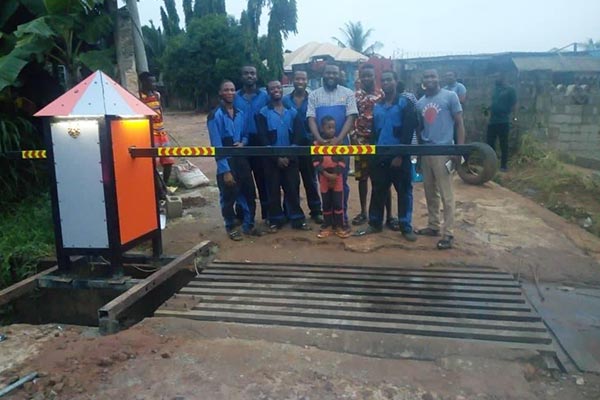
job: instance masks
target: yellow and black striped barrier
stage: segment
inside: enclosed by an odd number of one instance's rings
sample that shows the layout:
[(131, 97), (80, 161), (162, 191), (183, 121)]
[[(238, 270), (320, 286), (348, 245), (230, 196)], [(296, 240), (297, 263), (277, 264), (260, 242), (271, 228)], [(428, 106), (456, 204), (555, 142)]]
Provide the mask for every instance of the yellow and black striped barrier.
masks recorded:
[(372, 155), (376, 154), (376, 145), (357, 145), (343, 146), (321, 145), (315, 146), (310, 146), (310, 154), (313, 155)]
[(325, 155), (336, 155), (349, 156), (362, 155), (369, 156), (380, 155), (384, 156), (389, 155), (397, 156), (402, 155), (467, 155), (475, 149), (471, 144), (468, 145), (341, 145), (288, 146), (254, 146), (232, 147), (167, 147), (147, 148), (129, 147), (131, 157), (192, 157), (269, 156), (302, 156)]
[(45, 159), (47, 158), (46, 154), (46, 150), (25, 150), (21, 151), (21, 158), (24, 159)]
[[(496, 154), (492, 148), (486, 144), (475, 142), (470, 144), (460, 145), (327, 145), (305, 146), (285, 146), (281, 147), (265, 146), (221, 147), (204, 146), (143, 148), (135, 147), (129, 147), (129, 154), (133, 158), (170, 157), (270, 157), (329, 155), (356, 156), (464, 156), (467, 161), (457, 168), (462, 179), (471, 184), (480, 184), (492, 179), (497, 169), (497, 161)], [(35, 160), (43, 160), (48, 158), (45, 150), (24, 150), (1, 153), (0, 156), (12, 159)], [(469, 167), (472, 163), (469, 156), (475, 152), (480, 156), (475, 158), (475, 163), (479, 163), (483, 167), (482, 172), (475, 173), (476, 169)]]
[(210, 147), (204, 146), (206, 147), (157, 147), (159, 157), (196, 157), (211, 156), (215, 156), (215, 147)]

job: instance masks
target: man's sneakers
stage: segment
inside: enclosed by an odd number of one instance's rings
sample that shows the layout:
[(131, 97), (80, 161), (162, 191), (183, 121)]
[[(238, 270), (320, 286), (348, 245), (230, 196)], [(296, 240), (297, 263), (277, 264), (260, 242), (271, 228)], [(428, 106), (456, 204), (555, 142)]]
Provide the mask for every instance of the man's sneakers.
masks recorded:
[(440, 250), (444, 250), (451, 249), (453, 246), (453, 240), (454, 242), (453, 236), (448, 235), (444, 235), (441, 240), (439, 240), (437, 244), (437, 248)]
[(417, 241), (417, 236), (413, 230), (410, 230), (402, 232), (402, 236), (405, 237), (403, 238), (410, 242), (414, 242)]
[(322, 214), (318, 214), (311, 216), (311, 218), (315, 223), (320, 225), (324, 223), (324, 219)]
[(416, 234), (419, 235), (435, 237), (440, 236), (440, 231), (429, 227), (426, 228), (420, 229), (416, 231)]
[[(453, 235), (443, 235), (441, 239), (437, 243), (437, 249), (441, 250), (445, 250), (453, 248), (454, 240)], [(433, 237), (440, 237), (440, 231), (429, 227), (420, 229), (415, 232), (417, 235), (421, 235)]]
[(352, 219), (352, 225), (359, 226), (357, 225), (362, 225), (368, 222), (368, 219), (366, 215), (362, 213), (361, 213), (357, 215)]

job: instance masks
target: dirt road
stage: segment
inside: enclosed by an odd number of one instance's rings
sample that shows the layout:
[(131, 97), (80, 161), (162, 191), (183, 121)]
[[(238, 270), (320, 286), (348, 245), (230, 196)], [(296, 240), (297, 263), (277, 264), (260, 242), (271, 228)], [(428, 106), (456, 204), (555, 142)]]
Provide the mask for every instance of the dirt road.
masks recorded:
[[(600, 377), (591, 374), (565, 375), (550, 372), (530, 360), (499, 353), (496, 357), (468, 357), (458, 353), (438, 359), (382, 359), (261, 340), (239, 340), (224, 334), (220, 337), (211, 336), (187, 320), (149, 318), (129, 330), (102, 338), (92, 328), (11, 326), (5, 329), (10, 339), (0, 344), (0, 386), (15, 376), (36, 370), (43, 376), (8, 398), (121, 399), (442, 399), (600, 399)], [(213, 184), (196, 192), (183, 218), (169, 222), (164, 234), (165, 253), (178, 254), (207, 237), (220, 245), (218, 258), (231, 261), (321, 263), (407, 267), (441, 263), (493, 266), (513, 272), (526, 281), (555, 282), (575, 287), (600, 287), (600, 240), (526, 199), (492, 183), (479, 187), (468, 186), (456, 180), (457, 213), (456, 248), (445, 252), (435, 250), (435, 240), (421, 237), (415, 244), (404, 241), (398, 233), (390, 231), (364, 238), (318, 240), (316, 224), (310, 232), (299, 232), (286, 228), (277, 234), (235, 243), (226, 237), (218, 208), (218, 192)], [(166, 115), (167, 128), (181, 145), (200, 145), (208, 142), (204, 116), (189, 114)], [(427, 219), (422, 185), (415, 186), (414, 226), (423, 227)], [(191, 159), (214, 181), (214, 159)], [(356, 188), (352, 183), (351, 215), (358, 210)]]

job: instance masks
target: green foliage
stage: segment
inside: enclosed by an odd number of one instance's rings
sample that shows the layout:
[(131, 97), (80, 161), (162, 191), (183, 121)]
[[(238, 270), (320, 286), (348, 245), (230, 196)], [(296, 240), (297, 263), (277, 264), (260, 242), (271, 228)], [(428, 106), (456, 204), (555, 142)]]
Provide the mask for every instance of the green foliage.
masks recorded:
[(226, 9), (224, 0), (195, 0), (194, 5), (194, 17), (200, 18), (212, 14), (219, 14), (226, 15)]
[[(10, 49), (5, 48), (4, 54), (0, 54), (0, 62), (3, 72), (0, 76), (0, 91), (9, 86), (20, 86), (18, 78), (22, 70), (33, 60), (40, 63), (47, 59), (57, 64), (64, 65), (68, 72), (67, 83), (69, 88), (75, 84), (78, 70), (83, 66), (92, 69), (99, 64), (93, 53), (86, 56), (79, 57), (89, 51), (106, 50), (111, 49), (107, 44), (106, 37), (111, 35), (113, 27), (113, 21), (104, 8), (104, 0), (47, 0), (43, 2), (47, 13), (19, 25), (15, 31), (9, 34), (14, 38)], [(31, 12), (38, 13), (43, 12), (40, 1), (30, 0), (21, 0), (22, 4)], [(114, 60), (114, 49), (111, 55), (107, 50), (104, 54), (108, 62)], [(113, 73), (114, 61), (104, 72)], [(104, 61), (105, 68), (109, 63)], [(90, 65), (85, 64), (90, 61)]]
[(531, 196), (542, 205), (564, 218), (577, 222), (581, 219), (591, 217), (594, 223), (588, 230), (600, 237), (600, 205), (597, 200), (600, 196), (600, 179), (577, 168), (563, 162), (560, 154), (548, 148), (529, 134), (524, 134), (521, 138), (519, 150), (511, 159), (511, 171), (508, 175), (499, 176), (497, 182), (513, 190)]
[(172, 37), (177, 35), (181, 33), (180, 20), (176, 8), (174, 0), (164, 0), (165, 8), (161, 7), (160, 10), (161, 16), (161, 20), (163, 27), (164, 34), (168, 37)]
[(377, 41), (371, 44), (367, 44), (370, 37), (374, 29), (365, 29), (360, 21), (356, 22), (349, 21), (340, 30), (343, 35), (343, 39), (338, 39), (336, 36), (331, 38), (336, 41), (337, 45), (344, 48), (348, 47), (358, 52), (369, 56), (372, 55), (383, 47), (383, 44)]
[(169, 42), (163, 58), (163, 64), (165, 68), (165, 80), (171, 92), (177, 93), (180, 97), (193, 101), (200, 99), (206, 99), (217, 92), (220, 81), (225, 78), (234, 79), (239, 75), (239, 68), (244, 62), (243, 55), (239, 50), (242, 46), (241, 28), (234, 20), (223, 15), (212, 14), (205, 17), (193, 20), (186, 34), (172, 38)]
[(160, 28), (156, 28), (151, 20), (150, 22), (150, 26), (143, 26), (142, 31), (143, 39), (150, 72), (157, 77), (160, 76), (161, 66), (160, 61), (166, 48), (166, 38), (163, 34)]
[(268, 79), (281, 79), (284, 73), (283, 66), (283, 38), (287, 39), (289, 33), (297, 33), (297, 8), (295, 0), (271, 0), (270, 18), (268, 23), (267, 46), (267, 62), (269, 70), (269, 74)]
[(5, 207), (0, 215), (0, 255), (0, 289), (17, 282), (35, 273), (35, 269), (38, 259), (53, 254), (53, 242), (54, 244), (51, 211), (49, 196), (46, 194), (41, 196), (31, 197), (11, 207)]
[(182, 5), (184, 12), (184, 17), (186, 28), (190, 26), (189, 25), (194, 17), (194, 13), (193, 9), (192, 0), (183, 0), (183, 4)]

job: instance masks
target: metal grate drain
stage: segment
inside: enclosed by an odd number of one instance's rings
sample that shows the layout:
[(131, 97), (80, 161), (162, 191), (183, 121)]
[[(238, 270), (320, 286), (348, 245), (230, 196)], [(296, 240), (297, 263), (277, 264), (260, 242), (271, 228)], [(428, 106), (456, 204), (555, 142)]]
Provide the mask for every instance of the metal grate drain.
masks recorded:
[(405, 269), (396, 268), (314, 265), (234, 263), (215, 262), (203, 269), (200, 277), (193, 280), (155, 312), (156, 316), (185, 318), (207, 321), (349, 330), (500, 342), (515, 347), (523, 347), (543, 351), (551, 351), (552, 340), (541, 319), (531, 308), (522, 294), (520, 284), (508, 273), (487, 267), (445, 267)]

